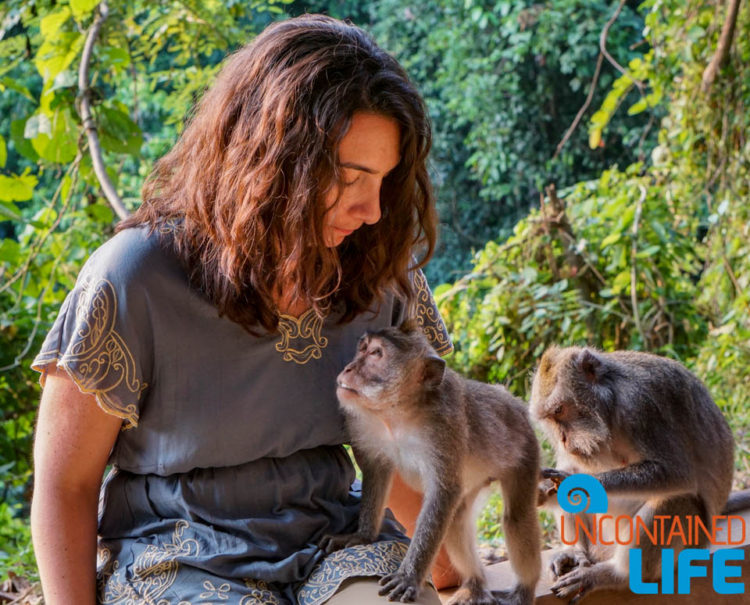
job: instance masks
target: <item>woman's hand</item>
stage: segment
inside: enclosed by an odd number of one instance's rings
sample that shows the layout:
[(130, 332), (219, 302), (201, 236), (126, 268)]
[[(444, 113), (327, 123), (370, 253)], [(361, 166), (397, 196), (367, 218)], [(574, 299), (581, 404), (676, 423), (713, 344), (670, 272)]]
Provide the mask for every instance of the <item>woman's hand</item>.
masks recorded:
[(96, 599), (96, 553), (98, 498), (103, 474), (111, 450), (121, 427), (122, 420), (103, 411), (92, 394), (83, 394), (64, 370), (56, 370), (53, 363), (47, 377), (40, 404), (34, 450), (34, 491), (31, 514), (32, 536), (44, 594), (47, 605), (75, 603), (79, 605), (94, 604)]

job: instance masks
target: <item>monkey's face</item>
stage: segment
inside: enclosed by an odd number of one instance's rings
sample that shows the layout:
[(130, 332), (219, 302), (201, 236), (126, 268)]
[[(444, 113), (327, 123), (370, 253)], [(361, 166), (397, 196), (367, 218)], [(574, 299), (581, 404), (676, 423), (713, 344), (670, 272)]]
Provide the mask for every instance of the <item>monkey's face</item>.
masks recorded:
[(355, 412), (363, 408), (376, 412), (407, 414), (417, 409), (425, 391), (439, 387), (445, 370), (445, 363), (432, 349), (420, 329), (407, 322), (399, 328), (388, 328), (372, 333), (366, 333), (359, 341), (356, 356), (337, 377), (337, 396), (344, 409)]
[(596, 387), (598, 360), (590, 351), (578, 348), (559, 349), (554, 347), (545, 352), (533, 380), (531, 393), (530, 410), (533, 417), (540, 422), (544, 431), (557, 450), (584, 460), (596, 455), (610, 438), (610, 431), (605, 421), (605, 412)]
[(376, 410), (392, 405), (394, 394), (398, 392), (403, 378), (402, 367), (404, 360), (397, 347), (386, 338), (367, 333), (359, 339), (357, 352), (354, 359), (337, 377), (337, 397), (344, 408), (354, 409), (361, 407)]

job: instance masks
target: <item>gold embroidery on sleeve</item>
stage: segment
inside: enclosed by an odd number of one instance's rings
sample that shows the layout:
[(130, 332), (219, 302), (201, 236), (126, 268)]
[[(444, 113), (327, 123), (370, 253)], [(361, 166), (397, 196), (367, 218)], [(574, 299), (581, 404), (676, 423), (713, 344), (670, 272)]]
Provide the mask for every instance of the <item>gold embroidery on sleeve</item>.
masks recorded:
[(82, 392), (94, 394), (100, 407), (109, 413), (123, 419), (130, 426), (137, 427), (138, 415), (136, 403), (127, 403), (113, 396), (112, 391), (123, 384), (136, 402), (147, 385), (137, 378), (135, 359), (125, 342), (114, 328), (117, 311), (117, 300), (114, 286), (106, 279), (81, 283), (81, 292), (76, 309), (75, 333), (70, 344), (62, 355), (58, 350), (41, 352), (31, 368), (44, 374), (47, 365), (57, 360), (58, 367), (63, 367)]
[(440, 316), (433, 298), (427, 285), (426, 279), (422, 271), (418, 270), (414, 273), (413, 282), (417, 292), (416, 300), (411, 315), (415, 317), (418, 324), (438, 354), (443, 355), (450, 353), (453, 348), (445, 326)]
[(310, 308), (298, 318), (288, 315), (280, 315), (278, 327), (282, 339), (275, 345), (276, 350), (281, 353), (284, 361), (292, 361), (298, 364), (305, 364), (312, 359), (321, 359), (322, 351), (328, 344), (328, 339), (322, 336), (323, 318), (319, 317), (313, 308)]

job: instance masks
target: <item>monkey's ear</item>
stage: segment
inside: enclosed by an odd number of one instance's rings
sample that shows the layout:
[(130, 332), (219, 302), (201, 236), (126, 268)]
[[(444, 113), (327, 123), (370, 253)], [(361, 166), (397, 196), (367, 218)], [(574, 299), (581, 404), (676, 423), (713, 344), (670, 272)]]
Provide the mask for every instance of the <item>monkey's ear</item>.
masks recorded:
[(442, 358), (436, 355), (430, 355), (425, 358), (424, 371), (424, 382), (427, 387), (437, 387), (442, 381), (444, 375), (446, 363)]
[(419, 328), (416, 318), (409, 318), (404, 320), (399, 327), (400, 331), (406, 334), (409, 334), (413, 332), (418, 330)]
[(601, 372), (600, 369), (603, 361), (592, 351), (588, 349), (584, 349), (581, 353), (578, 360), (578, 365), (581, 372), (589, 382), (596, 382)]

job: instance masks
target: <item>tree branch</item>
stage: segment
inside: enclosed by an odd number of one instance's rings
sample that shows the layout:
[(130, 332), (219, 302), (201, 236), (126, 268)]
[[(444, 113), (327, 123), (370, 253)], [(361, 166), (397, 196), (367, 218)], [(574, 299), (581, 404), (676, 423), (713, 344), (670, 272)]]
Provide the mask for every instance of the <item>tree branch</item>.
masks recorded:
[(98, 7), (98, 11), (88, 32), (81, 59), (78, 82), (80, 103), (79, 111), (89, 144), (94, 170), (105, 196), (117, 215), (121, 219), (127, 218), (129, 214), (108, 175), (104, 163), (96, 123), (92, 116), (90, 103), (91, 91), (89, 84), (89, 64), (95, 42), (104, 21), (107, 17), (109, 10), (106, 0), (102, 0)]
[[(598, 56), (594, 75), (590, 87), (588, 95), (584, 103), (556, 149), (553, 160), (557, 157), (562, 149), (578, 126), (585, 112), (588, 108), (593, 98), (596, 86), (600, 73), (604, 57), (622, 73), (626, 73), (624, 69), (611, 56), (606, 49), (606, 40), (610, 29), (618, 17), (624, 5), (626, 0), (620, 0), (620, 3), (613, 14), (607, 22), (601, 32), (599, 42), (600, 52)], [(642, 84), (631, 77), (632, 80), (642, 87)]]
[(606, 49), (606, 42), (609, 30), (619, 15), (624, 5), (626, 0), (621, 0), (615, 12), (605, 26), (601, 33), (599, 43), (600, 51), (608, 61), (612, 65), (623, 75), (627, 75), (643, 95), (644, 88), (645, 88), (642, 82), (633, 77), (629, 72), (616, 61)]
[(631, 247), (631, 300), (634, 323), (644, 346), (647, 346), (638, 308), (637, 283), (637, 258), (638, 248), (637, 244), (640, 220), (642, 211), (642, 207), (647, 197), (647, 190), (643, 185), (639, 185), (641, 196), (637, 203), (633, 225), (633, 229)]
[(703, 93), (707, 93), (715, 80), (719, 70), (726, 64), (729, 58), (729, 54), (733, 40), (735, 28), (741, 0), (730, 0), (729, 6), (716, 51), (711, 61), (703, 73), (701, 89)]

